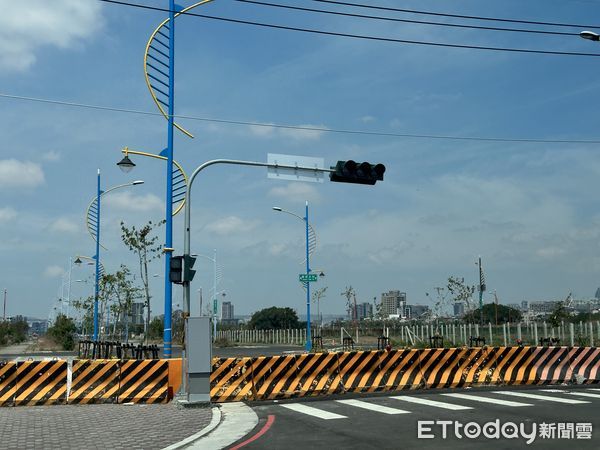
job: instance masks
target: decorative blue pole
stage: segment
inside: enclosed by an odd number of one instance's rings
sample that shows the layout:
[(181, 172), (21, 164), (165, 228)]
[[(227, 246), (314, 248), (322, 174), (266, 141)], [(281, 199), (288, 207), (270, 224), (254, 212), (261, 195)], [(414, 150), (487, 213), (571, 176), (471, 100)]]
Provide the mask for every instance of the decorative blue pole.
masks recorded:
[(306, 295), (307, 317), (307, 332), (306, 351), (310, 352), (312, 348), (311, 329), (310, 304), (310, 281), (307, 279), (310, 273), (309, 254), (309, 228), (308, 205), (308, 201), (306, 201), (305, 212), (305, 217), (304, 217), (306, 228), (306, 268), (307, 278)]
[(168, 131), (166, 177), (166, 210), (165, 217), (166, 221), (165, 256), (165, 290), (164, 315), (163, 354), (165, 358), (171, 358), (172, 354), (172, 286), (169, 277), (172, 242), (173, 173), (174, 109), (174, 68), (175, 34), (175, 5), (174, 0), (169, 0), (169, 64), (168, 109)]
[(97, 176), (97, 215), (96, 238), (96, 249), (95, 260), (96, 264), (95, 271), (95, 285), (94, 308), (94, 341), (98, 341), (98, 305), (99, 299), (100, 259), (100, 205), (102, 192), (100, 188), (100, 169), (98, 169)]

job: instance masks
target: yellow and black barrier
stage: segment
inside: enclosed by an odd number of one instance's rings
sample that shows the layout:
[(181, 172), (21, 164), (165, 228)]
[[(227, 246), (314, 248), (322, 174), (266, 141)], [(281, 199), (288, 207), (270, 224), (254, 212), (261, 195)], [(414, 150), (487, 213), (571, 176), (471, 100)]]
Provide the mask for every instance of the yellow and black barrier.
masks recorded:
[(120, 360), (74, 360), (72, 368), (72, 380), (68, 400), (68, 404), (116, 403), (118, 399), (120, 364)]
[(213, 361), (213, 371), (211, 375), (211, 399), (216, 402), (251, 400), (267, 400), (296, 397), (326, 395), (348, 392), (398, 391), (403, 389), (465, 387), (477, 385), (501, 385), (552, 384), (570, 381), (600, 383), (600, 349), (587, 347), (480, 347), (474, 348), (419, 349), (340, 352), (248, 358), (218, 358)]
[(5, 406), (14, 406), (14, 398), (16, 391), (17, 363), (13, 362), (0, 362), (0, 407)]
[(169, 378), (168, 373), (169, 365), (168, 360), (162, 360), (155, 359), (151, 360), (124, 360), (120, 364), (118, 399), (118, 403), (165, 403), (169, 400), (168, 396), (169, 390)]
[[(214, 358), (211, 376), (211, 400), (217, 402), (252, 400), (266, 400), (357, 392), (397, 391), (405, 389), (466, 387), (477, 385), (540, 385), (574, 381), (589, 383), (600, 383), (600, 348), (581, 347), (480, 347), (478, 348), (414, 349), (363, 351), (238, 358)], [(111, 360), (74, 360), (70, 371), (67, 361), (57, 360), (0, 363), (0, 406), (107, 403), (163, 403), (168, 401), (179, 388), (181, 377), (181, 360)]]

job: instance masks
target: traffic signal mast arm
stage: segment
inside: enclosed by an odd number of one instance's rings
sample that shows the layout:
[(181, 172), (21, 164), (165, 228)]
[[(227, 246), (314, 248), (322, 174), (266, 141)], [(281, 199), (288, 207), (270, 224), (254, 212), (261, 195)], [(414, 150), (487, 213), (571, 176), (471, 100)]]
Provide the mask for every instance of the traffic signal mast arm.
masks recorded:
[[(382, 164), (372, 165), (368, 163), (363, 163), (357, 166), (353, 161), (338, 161), (335, 167), (328, 169), (323, 168), (250, 161), (226, 159), (218, 159), (205, 162), (196, 168), (189, 178), (188, 187), (185, 197), (184, 240), (184, 253), (183, 258), (190, 257), (191, 199), (191, 195), (193, 183), (197, 175), (203, 170), (211, 165), (220, 164), (249, 166), (273, 168), (291, 169), (304, 172), (325, 173), (330, 173), (330, 180), (334, 181), (374, 185), (377, 180), (383, 180), (383, 175), (386, 167)], [(183, 288), (183, 303), (184, 313), (189, 314), (190, 306), (190, 282), (182, 280)], [(357, 167), (355, 172), (351, 171), (353, 164)], [(371, 171), (368, 175), (366, 172), (367, 164)]]

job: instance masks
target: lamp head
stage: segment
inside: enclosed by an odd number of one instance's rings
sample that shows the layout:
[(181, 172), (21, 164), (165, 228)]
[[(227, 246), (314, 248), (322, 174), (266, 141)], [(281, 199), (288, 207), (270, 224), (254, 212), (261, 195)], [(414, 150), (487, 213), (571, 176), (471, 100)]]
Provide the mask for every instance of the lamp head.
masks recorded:
[(272, 207), (273, 210), (281, 212), (282, 210), (282, 208), (280, 207)]
[(325, 275), (323, 271), (322, 271), (319, 273), (319, 277), (324, 277)]
[(75, 259), (74, 264), (78, 265), (78, 266), (82, 264), (82, 261), (79, 256)]
[(600, 35), (594, 32), (587, 30), (583, 31), (582, 30), (579, 34), (581, 38), (590, 40), (595, 41), (599, 41), (600, 39)]
[(136, 180), (131, 183), (131, 185), (135, 186), (136, 185), (144, 184), (144, 181), (142, 180)]
[(127, 173), (129, 172), (136, 166), (130, 159), (127, 155), (125, 155), (122, 160), (117, 163), (117, 165), (123, 172)]

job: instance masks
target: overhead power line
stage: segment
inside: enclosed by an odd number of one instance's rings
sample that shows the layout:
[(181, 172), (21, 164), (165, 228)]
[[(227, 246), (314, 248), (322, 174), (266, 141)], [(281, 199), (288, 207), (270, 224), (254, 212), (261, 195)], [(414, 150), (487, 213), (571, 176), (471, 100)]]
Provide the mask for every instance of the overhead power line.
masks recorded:
[(526, 20), (476, 16), (435, 12), (418, 10), (404, 9), (400, 8), (379, 6), (356, 3), (331, 0), (311, 0), (315, 2), (347, 6), (377, 10), (399, 12), (423, 15), (458, 18), (485, 21), (493, 21), (509, 23), (516, 23), (536, 25), (577, 28), (600, 28), (600, 25), (591, 25), (567, 23), (550, 22)]
[(301, 7), (253, 0), (233, 0), (242, 3), (253, 4), (263, 6), (300, 11), (334, 15), (346, 17), (367, 19), (416, 24), (448, 27), (468, 29), (486, 30), (493, 31), (513, 32), (528, 33), (550, 35), (575, 36), (579, 36), (579, 33), (573, 32), (565, 32), (541, 30), (521, 29), (511, 28), (493, 27), (459, 24), (455, 24), (440, 22), (422, 21), (416, 20), (387, 17), (358, 14), (318, 9)]
[[(581, 140), (571, 139), (516, 138), (496, 137), (459, 136), (428, 134), (404, 133), (358, 130), (325, 128), (310, 126), (299, 126), (280, 124), (255, 122), (183, 115), (174, 115), (175, 118), (206, 122), (225, 124), (304, 131), (314, 131), (326, 133), (373, 136), (441, 140), (500, 142), (527, 143), (560, 144), (600, 144), (600, 139)], [(162, 113), (122, 108), (96, 105), (40, 98), (31, 97), (0, 93), (0, 98), (28, 101), (71, 107), (152, 116), (158, 116), (163, 117)]]
[[(360, 39), (375, 41), (431, 46), (446, 48), (456, 48), (520, 53), (571, 56), (600, 57), (599, 53), (575, 52), (527, 49), (472, 45), (422, 41), (390, 38), (372, 36), (328, 31), (272, 24), (200, 14), (197, 13), (185, 12), (185, 15), (226, 22), (260, 27), (322, 35)], [(169, 9), (131, 3), (115, 0), (98, 0), (103, 2), (122, 5), (139, 8), (169, 12)]]

